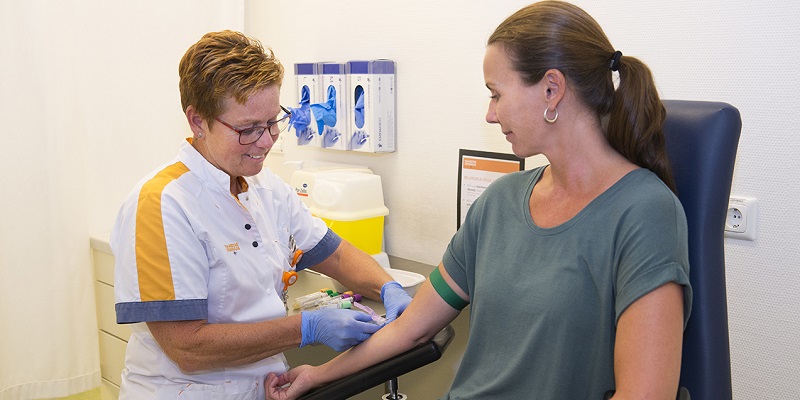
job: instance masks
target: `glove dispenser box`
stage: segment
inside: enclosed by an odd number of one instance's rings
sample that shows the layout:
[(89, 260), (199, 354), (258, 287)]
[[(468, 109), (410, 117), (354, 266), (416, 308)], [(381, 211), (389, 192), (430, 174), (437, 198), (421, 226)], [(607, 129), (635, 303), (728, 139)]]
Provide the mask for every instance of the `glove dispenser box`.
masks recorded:
[(335, 63), (322, 63), (322, 69), (323, 73), (322, 78), (324, 100), (323, 104), (313, 104), (311, 107), (320, 137), (320, 147), (337, 150), (350, 150), (350, 139), (348, 90), (345, 71), (345, 64)]
[(349, 111), (350, 125), (350, 148), (354, 151), (376, 153), (395, 152), (395, 131), (396, 127), (395, 114), (396, 93), (395, 88), (395, 61), (382, 59), (383, 60), (353, 61), (347, 62), (346, 67), (349, 102), (351, 107)]
[[(296, 76), (297, 96), (298, 97), (297, 112), (301, 112), (305, 116), (292, 116), (299, 121), (303, 121), (301, 125), (294, 125), (293, 129), (296, 137), (298, 146), (304, 146), (319, 147), (321, 144), (321, 132), (318, 131), (318, 126), (311, 113), (310, 105), (323, 102), (322, 70), (322, 63), (298, 63), (294, 65), (294, 71)], [(297, 128), (302, 126), (302, 130)]]

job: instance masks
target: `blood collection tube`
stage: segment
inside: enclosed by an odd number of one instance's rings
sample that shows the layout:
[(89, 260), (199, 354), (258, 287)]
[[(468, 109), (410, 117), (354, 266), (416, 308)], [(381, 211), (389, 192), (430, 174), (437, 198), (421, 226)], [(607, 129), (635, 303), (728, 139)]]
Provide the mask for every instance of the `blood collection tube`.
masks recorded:
[(326, 309), (330, 308), (337, 309), (350, 309), (352, 304), (352, 300), (339, 298), (325, 302), (317, 306), (316, 309)]
[(300, 296), (295, 299), (295, 303), (301, 303), (312, 299), (319, 298), (324, 296), (328, 296), (328, 292), (330, 292), (330, 289), (326, 288), (322, 289), (318, 290), (320, 291), (315, 292), (302, 296)]

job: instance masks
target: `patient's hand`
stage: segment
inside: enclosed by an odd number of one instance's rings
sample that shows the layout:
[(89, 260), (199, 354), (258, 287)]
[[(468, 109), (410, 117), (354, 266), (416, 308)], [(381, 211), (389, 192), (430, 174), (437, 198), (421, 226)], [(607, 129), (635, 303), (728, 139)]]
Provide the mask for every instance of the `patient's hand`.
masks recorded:
[(270, 372), (265, 381), (266, 400), (293, 400), (318, 385), (312, 380), (314, 367), (307, 365), (302, 365), (291, 369), (285, 373), (279, 376)]

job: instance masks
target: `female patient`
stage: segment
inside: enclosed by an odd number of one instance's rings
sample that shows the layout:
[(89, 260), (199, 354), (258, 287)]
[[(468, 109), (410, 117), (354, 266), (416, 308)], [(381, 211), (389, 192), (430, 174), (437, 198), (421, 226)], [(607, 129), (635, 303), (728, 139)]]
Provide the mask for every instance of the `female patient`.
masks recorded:
[[(486, 85), (491, 95), (486, 120), (498, 124), (517, 157), (545, 154), (550, 165), (507, 175), (493, 183), (469, 209), (466, 221), (452, 239), (440, 264), (399, 319), (333, 361), (317, 367), (300, 366), (280, 376), (270, 375), (266, 382), (268, 399), (292, 399), (314, 387), (355, 372), (430, 339), (454, 319), (467, 304), (472, 304), (469, 339), (461, 365), (446, 399), (600, 399), (611, 390), (615, 399), (674, 399), (678, 388), (683, 330), (691, 308), (686, 223), (683, 209), (676, 197), (661, 130), (665, 113), (649, 70), (641, 61), (617, 52), (595, 20), (577, 6), (557, 1), (543, 1), (523, 8), (504, 21), (489, 38), (483, 65)], [(619, 84), (615, 90), (613, 72), (619, 73)]]

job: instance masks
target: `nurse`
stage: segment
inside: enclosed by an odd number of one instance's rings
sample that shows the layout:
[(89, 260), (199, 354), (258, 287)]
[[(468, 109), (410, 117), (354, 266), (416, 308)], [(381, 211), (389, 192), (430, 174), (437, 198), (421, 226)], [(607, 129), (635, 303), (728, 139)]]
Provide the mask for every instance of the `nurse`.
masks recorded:
[(117, 323), (133, 324), (122, 375), (120, 399), (252, 399), (265, 397), (263, 382), (268, 373), (283, 373), (288, 369), (282, 351), (319, 343), (341, 351), (360, 343), (379, 329), (367, 314), (349, 310), (319, 310), (286, 317), (284, 282), (294, 271), (313, 266), (317, 270), (374, 299), (383, 300), (389, 321), (399, 316), (411, 299), (369, 255), (365, 254), (327, 228), (324, 222), (310, 214), (292, 189), (263, 166), (264, 160), (291, 116), (278, 102), (284, 69), (270, 49), (265, 50), (258, 41), (233, 31), (207, 33), (184, 54), (179, 66), (181, 103), (193, 135), (183, 144), (175, 158), (140, 180), (121, 207), (111, 237), (111, 246), (116, 259), (115, 292)]

